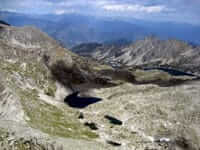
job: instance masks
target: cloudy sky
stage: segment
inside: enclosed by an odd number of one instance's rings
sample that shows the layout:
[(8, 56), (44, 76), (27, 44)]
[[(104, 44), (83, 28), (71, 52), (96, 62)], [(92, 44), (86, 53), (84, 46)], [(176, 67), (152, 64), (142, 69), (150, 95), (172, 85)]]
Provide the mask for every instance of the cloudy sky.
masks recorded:
[(200, 25), (200, 0), (0, 0), (0, 10), (5, 10), (24, 13), (39, 14), (44, 14), (51, 13), (59, 15), (66, 13), (80, 13), (86, 15), (103, 16), (107, 16), (127, 18), (134, 18), (147, 20), (158, 21), (169, 21), (182, 22)]

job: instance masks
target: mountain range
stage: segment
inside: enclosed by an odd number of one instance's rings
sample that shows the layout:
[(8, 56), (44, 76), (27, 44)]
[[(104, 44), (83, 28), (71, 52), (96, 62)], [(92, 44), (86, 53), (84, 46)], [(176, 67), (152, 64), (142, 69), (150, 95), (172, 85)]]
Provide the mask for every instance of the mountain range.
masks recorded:
[(135, 19), (128, 20), (113, 19), (113, 18), (86, 16), (78, 14), (72, 14), (55, 15), (51, 14), (43, 15), (33, 15), (23, 14), (11, 12), (6, 12), (0, 11), (0, 20), (6, 21), (10, 24), (17, 26), (31, 25), (36, 27), (47, 33), (52, 37), (58, 41), (64, 46), (70, 48), (74, 46), (82, 43), (93, 42), (98, 42), (102, 43), (112, 41), (117, 41), (121, 39), (124, 39), (128, 41), (135, 41), (143, 38), (150, 35), (154, 35), (162, 39), (174, 39), (183, 40), (195, 44), (200, 44), (199, 38), (200, 32), (200, 27), (195, 25), (185, 24), (166, 22), (154, 22)]
[(183, 41), (175, 40), (160, 40), (158, 37), (150, 36), (132, 43), (124, 44), (118, 45), (120, 44), (107, 44), (89, 43), (81, 44), (72, 48), (71, 50), (76, 53), (82, 56), (90, 57), (97, 60), (108, 64), (114, 67), (135, 66), (146, 67), (150, 68), (151, 67), (158, 67), (175, 68), (183, 71), (196, 73), (199, 74), (200, 72), (199, 67), (200, 69), (200, 47), (192, 45)]

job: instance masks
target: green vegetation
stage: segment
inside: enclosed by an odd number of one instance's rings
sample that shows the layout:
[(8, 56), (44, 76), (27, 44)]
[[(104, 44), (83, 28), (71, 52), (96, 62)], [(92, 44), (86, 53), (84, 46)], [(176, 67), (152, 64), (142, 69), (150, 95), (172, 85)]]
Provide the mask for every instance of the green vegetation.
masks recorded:
[(0, 129), (0, 141), (4, 140), (3, 139), (3, 137), (8, 137), (8, 133), (5, 129), (1, 128)]
[(70, 118), (71, 116), (62, 110), (56, 107), (46, 103), (38, 99), (38, 95), (36, 90), (28, 91), (21, 91), (21, 101), (24, 109), (27, 115), (30, 119), (28, 122), (29, 123), (31, 127), (39, 129), (44, 132), (54, 136), (57, 136), (64, 137), (89, 139), (98, 137), (98, 135), (93, 132), (92, 132), (79, 123), (78, 120), (73, 119), (75, 118)]
[[(18, 95), (24, 110), (28, 118), (27, 121), (31, 127), (38, 129), (50, 135), (55, 136), (71, 138), (84, 139), (91, 139), (96, 138), (99, 136), (93, 132), (83, 125), (74, 117), (72, 113), (68, 111), (49, 104), (39, 99), (38, 92), (34, 87), (36, 87), (44, 90), (44, 94), (45, 93), (50, 96), (54, 96), (56, 90), (56, 86), (53, 80), (49, 76), (47, 70), (41, 65), (34, 63), (26, 63), (25, 67), (18, 63), (9, 63), (1, 63), (0, 69), (7, 73), (9, 79), (8, 81), (9, 85)], [(34, 81), (30, 83), (32, 88), (25, 89), (21, 88), (16, 79), (15, 73), (19, 74), (19, 79), (23, 81), (30, 80)]]
[(108, 66), (109, 65), (105, 65), (101, 64), (103, 65), (94, 65), (92, 69), (96, 70), (95, 71), (108, 70), (112, 70), (112, 67)]
[(153, 71), (146, 71), (138, 70), (132, 73), (135, 75), (137, 81), (144, 81), (142, 82), (149, 81), (153, 81), (158, 80), (169, 81), (172, 77), (167, 73), (160, 71), (157, 70)]

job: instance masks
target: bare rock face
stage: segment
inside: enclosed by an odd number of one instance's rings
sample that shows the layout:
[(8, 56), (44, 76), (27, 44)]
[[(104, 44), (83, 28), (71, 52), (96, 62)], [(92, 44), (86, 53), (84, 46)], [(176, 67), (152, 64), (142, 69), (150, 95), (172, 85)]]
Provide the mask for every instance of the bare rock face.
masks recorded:
[(51, 47), (56, 44), (56, 41), (53, 40), (46, 35), (46, 34), (39, 31), (36, 28), (32, 27), (24, 27), (18, 28), (10, 26), (2, 25), (1, 23), (0, 28), (1, 26), (0, 34), (1, 32), (0, 37), (1, 39), (11, 44), (11, 45), (20, 46), (24, 48), (30, 49), (31, 48), (36, 48), (47, 47), (45, 48)]
[[(87, 60), (59, 46), (56, 41), (50, 38), (45, 34), (35, 29), (29, 27), (19, 28), (4, 25), (0, 25), (0, 114), (0, 144), (7, 148), (26, 149), (79, 150), (93, 150), (112, 149), (127, 150), (138, 149), (142, 150), (147, 149), (156, 149), (161, 150), (166, 149), (187, 150), (185, 149), (198, 150), (200, 147), (200, 139), (199, 116), (200, 104), (199, 102), (200, 92), (199, 80), (194, 76), (174, 76), (162, 71), (154, 70), (145, 71), (135, 68), (114, 69), (106, 65), (101, 65), (94, 61)], [(76, 101), (79, 105), (83, 101), (91, 101), (91, 99), (96, 99), (82, 108), (73, 106), (77, 106)]]

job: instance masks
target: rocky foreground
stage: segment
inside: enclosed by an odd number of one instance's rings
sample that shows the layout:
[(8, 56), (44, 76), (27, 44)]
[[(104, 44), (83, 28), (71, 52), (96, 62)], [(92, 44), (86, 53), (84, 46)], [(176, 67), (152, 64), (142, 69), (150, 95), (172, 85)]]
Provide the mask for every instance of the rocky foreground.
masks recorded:
[[(1, 149), (5, 148), (10, 149), (14, 148), (20, 150), (26, 149), (71, 150), (100, 150), (104, 149), (109, 150), (119, 149), (120, 150), (148, 150), (152, 149), (161, 150), (167, 149), (172, 150), (200, 150), (200, 103), (199, 99), (200, 95), (200, 82), (196, 76), (174, 76), (162, 71), (154, 70), (145, 71), (135, 68), (114, 69), (105, 65), (100, 65), (93, 61), (87, 60), (59, 46), (59, 44), (45, 34), (32, 27), (17, 28), (1, 24), (0, 27), (0, 143)], [(80, 102), (84, 101), (84, 105)]]

